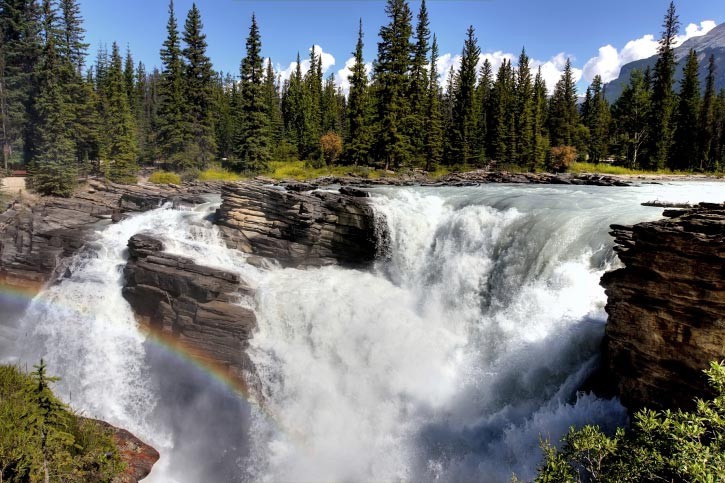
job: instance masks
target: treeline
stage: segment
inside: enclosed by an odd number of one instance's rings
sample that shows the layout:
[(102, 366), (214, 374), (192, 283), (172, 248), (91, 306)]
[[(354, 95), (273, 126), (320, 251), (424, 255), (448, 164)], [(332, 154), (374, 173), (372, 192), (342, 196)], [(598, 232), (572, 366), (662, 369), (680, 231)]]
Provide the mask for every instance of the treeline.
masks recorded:
[(130, 50), (123, 56), (118, 45), (100, 49), (94, 65), (84, 71), (87, 48), (78, 0), (0, 0), (0, 25), (3, 37), (0, 71), (3, 160), (28, 165), (32, 184), (40, 192), (68, 195), (80, 174), (98, 168), (113, 182), (134, 182), (139, 164), (161, 163), (168, 169), (191, 174), (217, 162), (237, 171), (263, 172), (271, 160), (304, 160), (313, 165), (344, 163), (393, 169), (417, 167), (431, 171), (440, 165), (483, 166), (515, 166), (526, 169), (564, 169), (572, 160), (613, 161), (635, 168), (714, 171), (725, 167), (725, 91), (714, 91), (715, 65), (712, 57), (705, 92), (700, 93), (696, 52), (691, 52), (681, 84), (675, 87), (674, 41), (680, 26), (672, 3), (666, 15), (657, 64), (653, 71), (633, 72), (628, 87), (613, 106), (606, 103), (602, 79), (596, 76), (580, 104), (570, 61), (550, 96), (539, 68), (536, 73), (524, 49), (516, 62), (504, 61), (495, 73), (490, 61), (479, 62), (481, 53), (473, 27), (468, 28), (458, 69), (451, 71), (443, 87), (439, 84), (437, 39), (431, 32), (425, 0), (414, 18), (407, 0), (387, 0), (388, 23), (380, 28), (372, 73), (365, 67), (363, 29), (360, 21), (348, 95), (344, 94), (332, 75), (323, 78), (322, 59), (312, 48), (306, 73), (298, 53), (296, 71), (284, 81), (263, 56), (260, 31), (253, 15), (238, 76), (214, 71), (207, 49), (200, 10), (193, 5), (181, 30), (171, 0), (160, 69), (147, 70), (143, 63), (135, 64)]

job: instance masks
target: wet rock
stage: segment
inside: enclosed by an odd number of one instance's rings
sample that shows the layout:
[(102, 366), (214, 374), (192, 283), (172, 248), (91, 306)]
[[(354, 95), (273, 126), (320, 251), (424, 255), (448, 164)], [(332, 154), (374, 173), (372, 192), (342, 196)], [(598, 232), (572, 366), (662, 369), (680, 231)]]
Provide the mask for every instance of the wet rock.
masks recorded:
[(251, 254), (275, 259), (284, 265), (295, 266), (315, 266), (335, 264), (350, 266), (360, 266), (373, 262), (378, 252), (379, 239), (386, 235), (378, 232), (375, 217), (368, 200), (357, 194), (316, 191), (309, 193), (289, 191), (281, 187), (270, 186), (255, 182), (226, 185), (222, 191), (222, 204), (217, 213), (216, 222), (229, 246)]
[(151, 236), (136, 234), (129, 241), (129, 259), (124, 269), (123, 297), (129, 302), (137, 316), (152, 329), (181, 343), (196, 358), (227, 370), (240, 381), (250, 381), (249, 375), (254, 373), (253, 366), (245, 351), (256, 325), (256, 319), (253, 310), (239, 305), (239, 301), (252, 297), (252, 290), (237, 274), (197, 264), (187, 258), (163, 252), (163, 244)]
[(160, 456), (157, 450), (142, 441), (127, 430), (115, 427), (106, 422), (98, 420), (91, 420), (92, 422), (110, 430), (113, 441), (118, 449), (120, 458), (125, 465), (125, 468), (122, 474), (112, 479), (110, 483), (136, 483), (149, 475), (155, 463), (159, 460)]
[(608, 298), (606, 309), (609, 315), (606, 331), (604, 364), (620, 398), (627, 407), (635, 409), (645, 406), (653, 408), (692, 407), (693, 399), (710, 395), (704, 371), (711, 360), (725, 360), (725, 205), (701, 204), (689, 210), (665, 210), (666, 219), (630, 226), (612, 225), (612, 234), (617, 242), (616, 250), (625, 267), (605, 274), (602, 279)]

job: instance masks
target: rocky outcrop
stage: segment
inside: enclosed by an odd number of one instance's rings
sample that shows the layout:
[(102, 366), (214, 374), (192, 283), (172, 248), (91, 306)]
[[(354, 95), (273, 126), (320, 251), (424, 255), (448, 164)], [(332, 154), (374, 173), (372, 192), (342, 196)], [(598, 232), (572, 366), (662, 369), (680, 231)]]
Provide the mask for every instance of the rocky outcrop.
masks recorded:
[(149, 236), (138, 234), (129, 239), (129, 259), (124, 271), (125, 283), (122, 295), (128, 300), (138, 317), (162, 337), (170, 337), (173, 343), (179, 343), (196, 358), (230, 372), (241, 382), (246, 380), (245, 373), (253, 373), (253, 366), (245, 352), (256, 324), (254, 311), (234, 303), (253, 294), (250, 288), (237, 274), (198, 265), (189, 259), (163, 252), (163, 243)]
[(665, 220), (628, 226), (612, 225), (619, 257), (626, 267), (605, 274), (602, 279), (608, 298), (606, 309), (609, 315), (605, 341), (605, 369), (617, 388), (617, 392), (624, 404), (631, 409), (642, 407), (691, 407), (694, 397), (709, 395), (704, 371), (711, 360), (725, 360), (725, 205), (701, 204), (690, 210), (665, 210)]
[(113, 478), (112, 483), (136, 483), (149, 475), (155, 463), (159, 460), (160, 456), (157, 450), (140, 440), (127, 430), (115, 427), (104, 421), (98, 420), (89, 420), (94, 423), (107, 429), (110, 433), (114, 443), (116, 445), (121, 460), (125, 465), (124, 471), (119, 475)]
[(362, 266), (374, 260), (379, 248), (379, 241), (386, 238), (377, 232), (374, 213), (367, 199), (367, 193), (361, 190), (349, 190), (344, 192), (320, 191), (311, 191), (315, 186), (300, 183), (284, 186), (271, 186), (256, 182), (226, 185), (222, 191), (222, 206), (217, 210), (216, 222), (229, 246), (244, 252), (275, 259), (284, 265), (293, 266), (315, 266), (335, 264), (350, 266)]
[(167, 202), (196, 204), (205, 201), (197, 194), (204, 189), (214, 190), (206, 184), (189, 188), (169, 186), (141, 185), (121, 185), (91, 180), (85, 188), (80, 190), (71, 198), (46, 197), (37, 199), (31, 198), (15, 201), (7, 210), (0, 214), (0, 284), (27, 287), (37, 287), (46, 282), (58, 268), (62, 266), (62, 261), (82, 247), (95, 227), (106, 220), (119, 220), (124, 213), (144, 211), (156, 208)]

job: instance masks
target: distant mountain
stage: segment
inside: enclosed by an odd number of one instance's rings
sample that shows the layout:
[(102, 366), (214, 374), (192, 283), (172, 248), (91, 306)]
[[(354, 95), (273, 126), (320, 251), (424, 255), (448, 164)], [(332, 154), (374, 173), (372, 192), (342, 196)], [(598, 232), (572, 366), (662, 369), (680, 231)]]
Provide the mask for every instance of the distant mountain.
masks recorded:
[[(722, 23), (703, 36), (690, 38), (674, 50), (677, 67), (675, 77), (676, 81), (675, 90), (679, 90), (679, 82), (682, 76), (685, 62), (690, 49), (695, 49), (700, 63), (699, 73), (703, 91), (707, 74), (708, 59), (711, 54), (715, 55), (716, 71), (716, 91), (725, 88), (725, 23)], [(620, 95), (629, 81), (631, 71), (635, 69), (645, 70), (648, 66), (654, 70), (657, 56), (647, 58), (631, 62), (622, 67), (618, 78), (606, 84), (606, 96), (609, 102), (614, 102)]]

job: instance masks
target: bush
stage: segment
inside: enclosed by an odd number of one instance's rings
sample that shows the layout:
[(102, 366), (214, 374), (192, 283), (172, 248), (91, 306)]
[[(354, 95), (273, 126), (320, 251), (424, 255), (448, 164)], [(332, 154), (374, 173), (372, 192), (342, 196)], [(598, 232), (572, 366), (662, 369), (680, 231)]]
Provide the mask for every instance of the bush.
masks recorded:
[(182, 181), (180, 175), (170, 172), (161, 171), (157, 171), (152, 173), (148, 180), (152, 183), (157, 184), (170, 184), (179, 185)]
[(327, 165), (332, 165), (339, 157), (342, 152), (342, 139), (337, 133), (330, 131), (321, 137), (320, 142), (323, 156)]
[(551, 147), (549, 159), (548, 168), (551, 172), (557, 173), (566, 171), (577, 159), (577, 152), (575, 148), (571, 146), (557, 146), (552, 148)]
[(32, 374), (25, 374), (13, 366), (0, 366), (0, 481), (9, 482), (43, 481), (46, 467), (51, 481), (77, 482), (98, 481), (110, 481), (124, 469), (110, 432), (94, 421), (82, 418), (73, 413), (53, 395), (49, 385), (57, 379), (46, 375), (43, 360)]
[(196, 180), (199, 178), (201, 171), (197, 168), (188, 168), (179, 173), (180, 178), (182, 182), (188, 182)]
[(203, 181), (222, 181), (229, 182), (238, 181), (244, 179), (241, 175), (222, 168), (210, 168), (199, 173), (198, 180)]
[(612, 436), (604, 435), (597, 426), (586, 426), (578, 431), (572, 427), (564, 438), (562, 447), (559, 451), (548, 442), (541, 442), (545, 458), (539, 469), (537, 482), (623, 482), (686, 481), (709, 482), (722, 481), (725, 474), (725, 366), (712, 362), (709, 370), (705, 371), (716, 396), (713, 400), (697, 400), (695, 412), (641, 410), (634, 416), (634, 424), (628, 432), (621, 428)]

